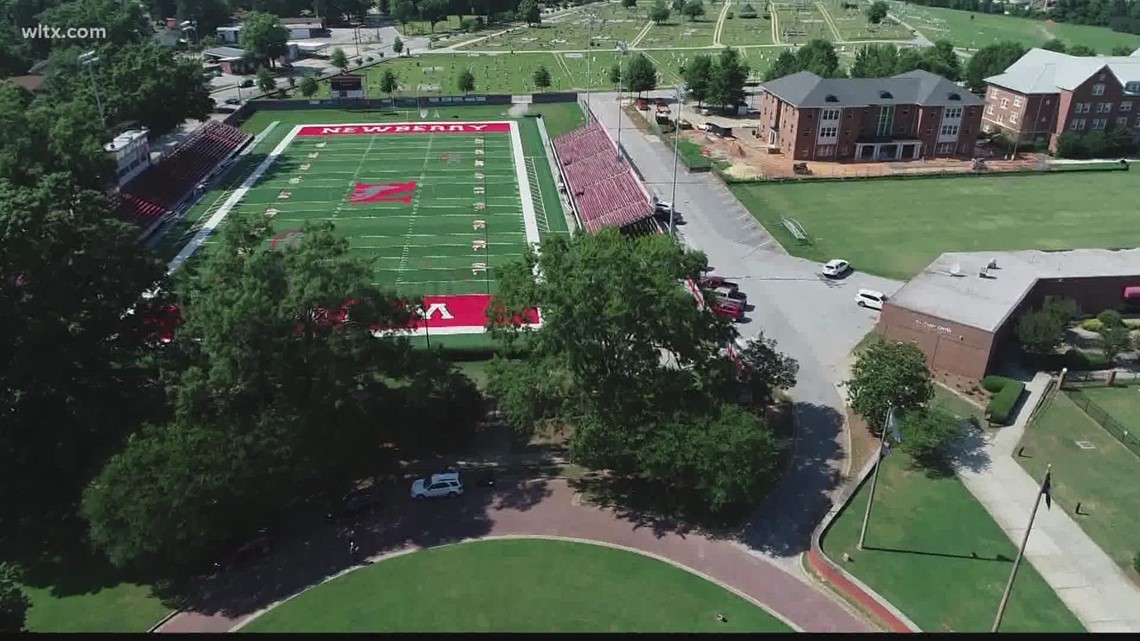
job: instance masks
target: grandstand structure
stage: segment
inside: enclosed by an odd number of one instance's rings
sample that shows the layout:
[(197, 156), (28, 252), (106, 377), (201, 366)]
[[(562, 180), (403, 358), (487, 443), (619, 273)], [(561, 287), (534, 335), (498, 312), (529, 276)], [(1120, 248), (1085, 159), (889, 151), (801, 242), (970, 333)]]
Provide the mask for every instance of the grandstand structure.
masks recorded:
[(202, 183), (210, 179), (236, 154), (252, 140), (253, 136), (233, 127), (216, 121), (210, 121), (198, 129), (193, 135), (160, 161), (149, 166), (128, 182), (122, 185), (114, 196), (116, 216), (140, 227), (140, 239), (145, 239), (155, 232), (163, 223), (173, 217), (188, 200), (197, 193)]
[(644, 226), (653, 222), (654, 207), (653, 200), (628, 162), (619, 152), (615, 144), (602, 126), (595, 120), (585, 127), (565, 134), (553, 140), (554, 155), (562, 173), (562, 186), (569, 198), (573, 212), (580, 228), (592, 233), (604, 227), (618, 227), (637, 233)]

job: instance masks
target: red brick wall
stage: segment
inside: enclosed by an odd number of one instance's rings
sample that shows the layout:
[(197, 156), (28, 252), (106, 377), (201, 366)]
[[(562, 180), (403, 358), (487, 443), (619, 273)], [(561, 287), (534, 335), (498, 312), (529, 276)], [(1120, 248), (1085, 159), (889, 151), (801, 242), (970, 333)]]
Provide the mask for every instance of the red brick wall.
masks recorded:
[(892, 340), (916, 343), (926, 355), (928, 367), (961, 375), (969, 378), (980, 379), (985, 375), (994, 343), (993, 334), (982, 330), (909, 310), (888, 302), (883, 309), (874, 331)]

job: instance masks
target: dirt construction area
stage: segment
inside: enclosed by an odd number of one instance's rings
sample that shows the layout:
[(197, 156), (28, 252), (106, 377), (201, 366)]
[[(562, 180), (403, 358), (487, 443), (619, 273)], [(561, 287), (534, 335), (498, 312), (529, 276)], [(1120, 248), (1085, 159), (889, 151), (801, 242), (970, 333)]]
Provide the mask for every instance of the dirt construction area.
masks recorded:
[[(974, 172), (974, 162), (970, 160), (946, 159), (914, 160), (895, 162), (831, 162), (807, 161), (807, 170), (811, 173), (796, 173), (794, 166), (798, 162), (780, 153), (769, 153), (763, 140), (755, 135), (760, 125), (757, 119), (746, 117), (731, 117), (702, 114), (695, 104), (686, 104), (681, 116), (683, 122), (687, 121), (692, 128), (682, 127), (682, 138), (701, 146), (704, 154), (712, 160), (730, 163), (723, 173), (742, 180), (794, 178), (798, 179), (958, 173)], [(1035, 154), (1019, 154), (1016, 160), (985, 159), (985, 172), (997, 172), (1044, 170), (1048, 168), (1047, 156)], [(648, 110), (636, 110), (651, 130), (656, 107), (651, 101)], [(731, 136), (721, 136), (706, 130), (709, 124), (731, 129)], [(676, 104), (669, 104), (670, 119), (676, 119)]]

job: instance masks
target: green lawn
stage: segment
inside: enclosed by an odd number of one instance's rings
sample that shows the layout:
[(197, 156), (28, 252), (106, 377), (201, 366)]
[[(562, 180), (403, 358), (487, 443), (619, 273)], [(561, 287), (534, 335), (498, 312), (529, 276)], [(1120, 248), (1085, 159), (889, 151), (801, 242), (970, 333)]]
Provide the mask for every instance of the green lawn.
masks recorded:
[[(1047, 463), (1053, 464), (1052, 482), (1054, 501), (1071, 514), (1077, 503), (1081, 502), (1081, 514), (1073, 517), (1093, 540), (1135, 581), (1140, 583), (1140, 577), (1132, 566), (1132, 559), (1140, 550), (1140, 483), (1140, 459), (1089, 417), (1064, 393), (1057, 393), (1025, 433), (1020, 443), (1025, 455), (1016, 459), (1034, 478), (1041, 478)], [(1082, 392), (1127, 425), (1136, 426), (1140, 404), (1138, 387), (1083, 388)], [(1093, 445), (1092, 450), (1078, 447), (1077, 440)]]
[[(787, 632), (788, 628), (769, 614), (745, 600), (681, 569), (640, 555), (604, 547), (558, 541), (502, 540), (469, 543), (423, 551), (391, 559), (356, 571), (303, 594), (258, 618), (243, 630), (258, 632), (679, 632)], [(728, 622), (717, 622), (716, 613), (723, 613)]]
[[(757, 1), (734, 0), (731, 10), (734, 14), (734, 18), (726, 20), (722, 29), (721, 38), (721, 43), (730, 46), (755, 45), (772, 44), (771, 21), (763, 19), (763, 2)], [(757, 12), (757, 18), (740, 18), (741, 8), (746, 4), (751, 4)]]
[(27, 627), (31, 632), (145, 632), (164, 617), (170, 610), (151, 594), (151, 587), (125, 583), (120, 583), (94, 592), (68, 595), (53, 595), (52, 588), (24, 588), (32, 602), (32, 607), (28, 614)]
[(816, 38), (834, 41), (835, 37), (820, 11), (815, 7), (814, 3), (805, 3), (802, 8), (795, 8), (792, 3), (778, 3), (778, 35), (782, 43), (801, 44)]
[(1108, 55), (1113, 47), (1120, 45), (1140, 48), (1140, 36), (1112, 31), (1108, 28), (1061, 23), (1049, 24), (1041, 20), (972, 12), (891, 2), (893, 13), (931, 39), (950, 39), (956, 46), (977, 48), (1003, 40), (1014, 40), (1028, 47), (1039, 46), (1052, 38), (1060, 38), (1070, 45), (1081, 44), (1092, 47), (1102, 54)]
[(985, 424), (984, 415), (984, 409), (964, 399), (954, 392), (951, 391), (939, 384), (935, 384), (934, 389), (935, 393), (933, 403), (952, 413), (956, 416), (962, 419), (974, 416), (983, 425)]
[[(675, 11), (673, 15), (666, 23), (653, 25), (638, 46), (645, 49), (660, 49), (705, 47), (713, 44), (713, 37), (719, 12), (722, 7), (718, 4), (714, 5), (705, 2), (706, 15), (694, 21), (677, 15)], [(714, 49), (710, 53), (717, 53)]]
[[(1017, 549), (956, 476), (934, 478), (911, 467), (909, 457), (898, 451), (885, 459), (863, 552), (856, 547), (867, 499), (870, 482), (865, 483), (829, 529), (821, 543), (830, 557), (893, 604), (926, 632), (989, 632)], [(1029, 563), (1023, 563), (1003, 621), (1002, 632), (1081, 632), (1082, 626)], [(843, 553), (849, 554), (853, 561), (843, 562)]]
[[(472, 45), (473, 50), (528, 51), (587, 50), (589, 39), (593, 36), (593, 47), (603, 50), (613, 50), (619, 41), (631, 42), (648, 22), (647, 14), (650, 4), (627, 9), (618, 3), (589, 5), (578, 11), (552, 20), (547, 19), (540, 25), (515, 30), (509, 33), (488, 38)], [(589, 22), (593, 16), (593, 27)]]
[[(731, 185), (730, 189), (791, 254), (817, 260), (841, 257), (851, 261), (855, 269), (887, 277), (906, 279), (922, 269), (941, 253), (951, 251), (1140, 247), (1140, 230), (1132, 222), (1140, 172), (1114, 172), (1060, 172), (1047, 175), (1030, 175), (835, 182), (756, 183)], [(779, 222), (785, 217), (797, 219), (811, 237), (812, 245), (796, 242)], [(1090, 195), (1095, 195), (1095, 207), (1090, 207)]]
[(877, 25), (870, 23), (865, 14), (865, 7), (861, 3), (857, 8), (849, 9), (844, 8), (844, 4), (855, 4), (845, 0), (818, 0), (818, 4), (822, 5), (834, 22), (843, 40), (851, 41), (874, 40), (911, 40), (913, 36), (908, 29), (890, 20), (886, 20)]

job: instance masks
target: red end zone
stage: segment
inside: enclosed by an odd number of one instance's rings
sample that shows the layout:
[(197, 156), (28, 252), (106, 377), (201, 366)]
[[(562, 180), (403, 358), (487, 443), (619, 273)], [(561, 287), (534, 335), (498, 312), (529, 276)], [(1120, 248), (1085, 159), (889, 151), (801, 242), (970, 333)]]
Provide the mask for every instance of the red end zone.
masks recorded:
[[(479, 294), (465, 295), (423, 296), (423, 316), (408, 326), (413, 334), (461, 334), (482, 333), (487, 323), (486, 313), (492, 299), (491, 295)], [(525, 323), (536, 326), (541, 324), (539, 311), (531, 308), (525, 315)]]
[(466, 134), (489, 133), (510, 133), (510, 122), (483, 122), (481, 123), (404, 123), (382, 124), (328, 125), (302, 126), (296, 135), (306, 137), (398, 134)]

